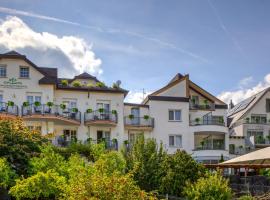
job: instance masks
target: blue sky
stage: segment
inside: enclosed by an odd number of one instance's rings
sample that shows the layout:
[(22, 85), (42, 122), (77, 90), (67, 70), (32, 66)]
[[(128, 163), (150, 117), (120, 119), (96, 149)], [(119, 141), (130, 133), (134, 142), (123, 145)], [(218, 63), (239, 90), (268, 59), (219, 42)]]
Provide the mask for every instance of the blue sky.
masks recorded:
[[(85, 61), (81, 61), (81, 65), (74, 66), (74, 62), (80, 62), (79, 58), (72, 61), (63, 46), (56, 50), (51, 44), (43, 44), (52, 51), (41, 50), (40, 46), (29, 43), (20, 46), (12, 45), (10, 41), (6, 42), (0, 39), (0, 51), (14, 48), (20, 52), (24, 53), (38, 65), (55, 66), (59, 67), (61, 74), (73, 76), (80, 69), (84, 71), (88, 70), (109, 84), (119, 79), (122, 81), (122, 86), (132, 92), (136, 102), (143, 88), (147, 91), (153, 91), (163, 86), (177, 73), (188, 74), (193, 81), (215, 95), (220, 95), (226, 102), (230, 97), (238, 101), (247, 96), (262, 88), (270, 85), (270, 76), (266, 77), (270, 72), (270, 12), (270, 1), (264, 0), (199, 0), (172, 0), (168, 1), (160, 0), (98, 0), (94, 1), (64, 0), (53, 1), (31, 0), (26, 1), (12, 0), (0, 0), (0, 17), (3, 23), (11, 19), (6, 16), (16, 16), (35, 33), (47, 32), (59, 38), (59, 44), (62, 44), (60, 39), (64, 36), (69, 36), (82, 39), (86, 44), (81, 52), (93, 53), (86, 60), (94, 63), (87, 65)], [(50, 42), (42, 36), (44, 40), (42, 43)], [(11, 29), (15, 26), (11, 24)]]

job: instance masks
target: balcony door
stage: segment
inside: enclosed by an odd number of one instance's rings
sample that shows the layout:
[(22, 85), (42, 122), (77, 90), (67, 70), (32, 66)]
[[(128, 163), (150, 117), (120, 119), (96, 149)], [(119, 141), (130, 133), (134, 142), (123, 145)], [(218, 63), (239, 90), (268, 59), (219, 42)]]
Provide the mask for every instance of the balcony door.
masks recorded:
[[(97, 108), (99, 119), (104, 120), (109, 120), (110, 118), (110, 104), (108, 103), (97, 103)], [(103, 112), (101, 113), (100, 114), (99, 109), (103, 109)]]
[(1, 112), (6, 111), (5, 104), (4, 106), (3, 100), (3, 96), (4, 95), (0, 94), (0, 112), (3, 111)]
[(139, 125), (140, 123), (140, 109), (138, 108), (131, 108), (131, 113), (134, 117), (132, 120), (132, 124), (135, 125)]
[(108, 131), (104, 131), (98, 130), (97, 133), (97, 142), (99, 142), (103, 140), (101, 139), (105, 139), (105, 142), (108, 144), (110, 141), (110, 132)]

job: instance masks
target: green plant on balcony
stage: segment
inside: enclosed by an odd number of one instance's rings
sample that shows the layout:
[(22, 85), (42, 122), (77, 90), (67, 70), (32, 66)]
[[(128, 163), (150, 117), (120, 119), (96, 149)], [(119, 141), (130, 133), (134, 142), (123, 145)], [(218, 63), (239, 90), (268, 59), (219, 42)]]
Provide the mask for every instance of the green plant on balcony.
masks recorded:
[(68, 80), (61, 80), (61, 85), (64, 86), (68, 86)]
[(112, 110), (112, 114), (115, 115), (117, 115), (117, 111), (116, 110)]
[(200, 123), (200, 118), (195, 118), (195, 121), (197, 125)]
[(77, 81), (75, 81), (71, 84), (75, 87), (81, 87), (82, 86), (81, 82)]
[(29, 106), (29, 102), (27, 101), (25, 102), (23, 102), (23, 107), (28, 107)]
[(128, 117), (130, 118), (128, 119), (134, 119), (134, 115), (132, 114), (131, 113)]
[(72, 108), (72, 112), (75, 113), (79, 112), (78, 111), (78, 108)]
[(92, 113), (94, 111), (90, 108), (89, 108), (85, 111), (88, 113)]
[(250, 118), (248, 117), (245, 119), (247, 124), (248, 123), (250, 122)]
[(99, 113), (104, 113), (104, 108), (100, 108), (98, 109)]
[(150, 115), (144, 115), (144, 119), (147, 121), (148, 121), (150, 117), (148, 116)]
[(112, 88), (117, 89), (121, 88), (120, 87), (117, 83), (113, 83), (112, 86)]
[(222, 124), (224, 123), (224, 121), (223, 117), (219, 117), (219, 123)]
[(53, 105), (53, 102), (47, 102), (46, 104), (50, 109)]
[(258, 144), (264, 144), (265, 142), (265, 140), (262, 135), (259, 135), (255, 137), (255, 143)]
[(205, 141), (201, 141), (200, 143), (201, 147), (201, 149), (204, 149)]
[(194, 106), (196, 102), (196, 99), (194, 98), (192, 98), (191, 101)]
[(96, 85), (96, 87), (101, 87), (99, 88), (105, 87), (105, 84), (102, 82), (97, 82)]
[(91, 143), (93, 139), (90, 137), (88, 138), (87, 138), (86, 142), (90, 144)]
[(67, 109), (66, 108), (66, 104), (60, 104), (60, 108), (63, 110)]
[(35, 107), (37, 107), (41, 106), (41, 103), (39, 101), (35, 101), (34, 103)]
[(116, 144), (117, 143), (117, 139), (115, 138), (113, 138), (112, 141), (113, 144)]
[(204, 102), (203, 100), (205, 108), (207, 109), (209, 106), (208, 100), (206, 99), (204, 99)]
[(89, 83), (88, 82), (87, 87), (92, 88), (94, 87), (94, 84), (93, 83)]
[(267, 139), (270, 143), (270, 134), (266, 136)]
[(130, 144), (129, 143), (128, 139), (127, 141), (126, 139), (123, 143), (126, 145)]
[(221, 157), (219, 161), (220, 163), (224, 162), (224, 157), (222, 153), (221, 156)]
[(7, 105), (9, 106), (7, 107), (13, 107), (14, 106), (14, 102), (12, 101), (8, 101)]

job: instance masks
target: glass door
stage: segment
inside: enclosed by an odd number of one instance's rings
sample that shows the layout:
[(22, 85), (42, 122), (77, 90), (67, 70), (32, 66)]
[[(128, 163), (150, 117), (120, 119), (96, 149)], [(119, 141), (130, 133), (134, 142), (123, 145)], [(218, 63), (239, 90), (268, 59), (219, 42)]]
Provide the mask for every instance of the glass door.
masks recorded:
[(139, 108), (132, 108), (131, 111), (131, 116), (132, 114), (134, 118), (132, 120), (132, 124), (137, 125), (141, 124), (140, 123), (140, 112)]

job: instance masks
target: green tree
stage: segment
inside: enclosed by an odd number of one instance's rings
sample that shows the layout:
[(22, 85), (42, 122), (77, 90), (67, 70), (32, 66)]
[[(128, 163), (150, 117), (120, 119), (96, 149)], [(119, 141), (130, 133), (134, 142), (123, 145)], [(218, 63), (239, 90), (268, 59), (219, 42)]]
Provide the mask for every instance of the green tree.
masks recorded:
[(228, 180), (227, 180), (221, 176), (219, 172), (214, 172), (216, 173), (210, 174), (210, 173), (205, 176), (207, 177), (203, 177), (199, 178), (197, 182), (192, 184), (193, 183), (188, 183), (184, 190), (184, 194), (185, 194), (188, 200), (230, 200), (232, 197), (232, 192), (229, 186), (228, 185)]
[(50, 145), (46, 145), (42, 147), (41, 152), (41, 153), (38, 157), (34, 157), (30, 159), (29, 166), (29, 174), (32, 175), (33, 175), (39, 172), (46, 172), (49, 170), (53, 170), (57, 172), (61, 175), (63, 175), (67, 176), (67, 167), (68, 167), (67, 163), (64, 158), (59, 154), (54, 151), (52, 146)]
[(136, 140), (130, 152), (125, 153), (128, 165), (128, 169), (133, 175), (135, 180), (141, 188), (147, 191), (150, 191), (158, 189), (161, 174), (160, 169), (160, 165), (166, 157), (166, 153), (164, 152), (162, 144), (161, 144), (159, 149), (155, 140), (151, 139), (145, 140), (143, 136), (139, 136)]
[(118, 172), (122, 174), (124, 173), (126, 166), (126, 162), (123, 156), (123, 155), (116, 151), (112, 151), (105, 154), (102, 154), (99, 158), (95, 163), (94, 166), (95, 168), (99, 173), (111, 175), (112, 174), (115, 172)]
[(19, 175), (27, 173), (28, 162), (30, 158), (40, 153), (40, 145), (48, 141), (42, 137), (40, 133), (33, 131), (29, 131), (29, 129), (24, 126), (22, 120), (18, 119), (17, 120), (13, 120), (6, 118), (0, 118), (0, 157), (5, 157), (7, 160), (16, 171)]
[(9, 164), (5, 158), (0, 158), (0, 189), (1, 187), (3, 188), (7, 188), (15, 183), (14, 179), (16, 178), (16, 174), (14, 170), (12, 169), (11, 168)]
[(159, 187), (159, 191), (164, 194), (168, 194), (172, 195), (181, 196), (182, 194), (183, 189), (185, 186), (187, 181), (194, 183), (197, 179), (203, 175), (205, 171), (204, 167), (200, 164), (199, 164), (188, 154), (184, 151), (177, 150), (175, 154), (166, 156), (166, 158), (161, 164), (161, 171), (162, 173)]
[(54, 199), (58, 197), (63, 191), (66, 187), (66, 181), (65, 177), (61, 176), (56, 172), (52, 170), (50, 170), (46, 172), (39, 172), (36, 174), (30, 177), (25, 179), (17, 180), (15, 186), (11, 187), (9, 193), (18, 200), (23, 199), (40, 199), (38, 198), (47, 199)]

